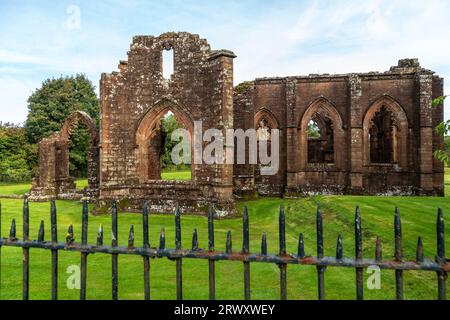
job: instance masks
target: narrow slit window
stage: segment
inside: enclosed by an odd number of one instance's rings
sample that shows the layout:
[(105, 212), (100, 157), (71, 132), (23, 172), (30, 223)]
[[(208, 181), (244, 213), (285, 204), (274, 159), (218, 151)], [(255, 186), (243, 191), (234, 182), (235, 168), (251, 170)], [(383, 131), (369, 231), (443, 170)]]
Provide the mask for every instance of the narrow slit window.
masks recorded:
[(162, 69), (163, 77), (166, 79), (170, 79), (174, 72), (174, 53), (173, 49), (169, 49), (171, 50), (163, 50), (162, 55)]

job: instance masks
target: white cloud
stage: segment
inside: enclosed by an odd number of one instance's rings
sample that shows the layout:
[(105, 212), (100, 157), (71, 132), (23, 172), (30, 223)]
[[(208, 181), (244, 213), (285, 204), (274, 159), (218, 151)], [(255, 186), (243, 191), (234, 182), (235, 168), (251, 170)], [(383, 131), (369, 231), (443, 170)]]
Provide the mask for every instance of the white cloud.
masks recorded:
[(38, 83), (30, 81), (22, 81), (9, 77), (0, 77), (0, 121), (5, 122), (22, 123), (25, 121), (27, 114), (27, 100), (33, 90), (37, 87)]

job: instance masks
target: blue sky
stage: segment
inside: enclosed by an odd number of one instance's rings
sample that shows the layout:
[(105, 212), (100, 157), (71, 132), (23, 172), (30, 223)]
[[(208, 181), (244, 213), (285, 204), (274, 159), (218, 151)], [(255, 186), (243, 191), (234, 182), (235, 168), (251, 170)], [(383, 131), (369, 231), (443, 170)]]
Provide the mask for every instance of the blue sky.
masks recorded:
[[(446, 79), (446, 93), (450, 93), (450, 0), (419, 0), (328, 1), (314, 0), (310, 1), (216, 0), (159, 0), (55, 1), (34, 0), (20, 1), (0, 0), (0, 121), (25, 122), (27, 111), (26, 99), (46, 78), (74, 74), (78, 72), (86, 73), (97, 87), (101, 73), (116, 70), (119, 60), (125, 59), (133, 35), (143, 34), (156, 35), (169, 31), (187, 31), (208, 39), (213, 49), (230, 49), (239, 56), (235, 61), (235, 83), (263, 76), (277, 76), (300, 75), (312, 73), (335, 73), (383, 71), (396, 64), (400, 58), (417, 57), (423, 66), (433, 70)], [(71, 9), (75, 5), (80, 11), (80, 28), (72, 28), (70, 22), (74, 15)], [(450, 110), (446, 110), (446, 119), (450, 119)]]

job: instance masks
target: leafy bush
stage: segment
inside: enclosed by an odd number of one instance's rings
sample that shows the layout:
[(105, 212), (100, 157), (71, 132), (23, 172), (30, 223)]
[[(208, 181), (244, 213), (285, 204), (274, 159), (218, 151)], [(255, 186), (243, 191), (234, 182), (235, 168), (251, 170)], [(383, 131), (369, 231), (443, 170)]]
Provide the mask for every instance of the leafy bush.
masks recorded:
[(8, 123), (0, 123), (0, 182), (21, 182), (30, 181), (33, 175), (33, 166), (37, 163), (36, 149), (36, 145), (32, 145), (28, 143), (25, 129), (16, 125)]

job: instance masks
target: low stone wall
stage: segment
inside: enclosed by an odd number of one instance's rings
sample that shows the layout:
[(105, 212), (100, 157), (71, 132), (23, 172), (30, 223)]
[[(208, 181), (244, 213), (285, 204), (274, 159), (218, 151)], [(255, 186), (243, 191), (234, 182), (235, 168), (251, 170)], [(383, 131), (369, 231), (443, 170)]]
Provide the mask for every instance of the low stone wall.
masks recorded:
[(100, 214), (109, 212), (113, 200), (117, 200), (120, 211), (131, 212), (141, 212), (144, 203), (148, 201), (150, 212), (170, 214), (174, 212), (175, 208), (179, 207), (182, 213), (199, 214), (206, 214), (211, 206), (221, 216), (225, 216), (235, 214), (234, 201), (222, 201), (217, 198), (214, 191), (214, 187), (210, 184), (201, 185), (190, 181), (151, 181), (144, 184), (135, 185), (111, 186), (100, 189), (100, 196), (95, 209), (95, 213)]

